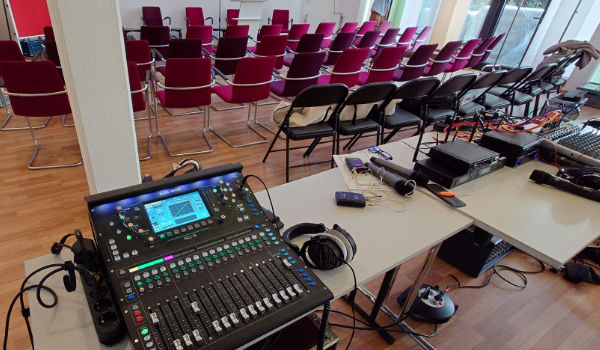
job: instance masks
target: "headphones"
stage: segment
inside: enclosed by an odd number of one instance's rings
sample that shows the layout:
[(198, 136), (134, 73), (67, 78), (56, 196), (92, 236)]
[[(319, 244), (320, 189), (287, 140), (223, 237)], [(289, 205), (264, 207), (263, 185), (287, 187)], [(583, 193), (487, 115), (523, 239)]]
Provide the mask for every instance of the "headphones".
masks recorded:
[(577, 185), (590, 188), (594, 190), (600, 190), (600, 168), (588, 167), (590, 168), (564, 168), (559, 171), (557, 175), (558, 176), (568, 180)]
[[(350, 234), (345, 230), (336, 224), (329, 230), (324, 224), (306, 223), (302, 223), (293, 226), (286, 230), (282, 236), (283, 240), (312, 268), (327, 270), (333, 269), (345, 263), (351, 262), (357, 251), (356, 243)], [(291, 242), (292, 239), (304, 235), (311, 238), (303, 244), (301, 248)]]

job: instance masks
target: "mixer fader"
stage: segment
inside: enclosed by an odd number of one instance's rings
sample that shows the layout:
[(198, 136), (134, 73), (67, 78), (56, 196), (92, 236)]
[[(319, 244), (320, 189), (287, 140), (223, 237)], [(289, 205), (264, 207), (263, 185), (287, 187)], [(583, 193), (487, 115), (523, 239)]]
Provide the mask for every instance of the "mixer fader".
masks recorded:
[(242, 184), (241, 165), (227, 165), (87, 197), (88, 206), (97, 246), (135, 349), (165, 349), (232, 348), (240, 346), (311, 310), (333, 298), (330, 292), (283, 241), (276, 227), (268, 220), (250, 189)]

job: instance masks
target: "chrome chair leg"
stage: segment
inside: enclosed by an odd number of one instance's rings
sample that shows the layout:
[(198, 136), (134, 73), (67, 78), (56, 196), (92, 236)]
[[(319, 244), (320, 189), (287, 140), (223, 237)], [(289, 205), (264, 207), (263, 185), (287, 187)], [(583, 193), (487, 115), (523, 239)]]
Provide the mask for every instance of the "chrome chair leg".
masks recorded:
[(188, 152), (177, 153), (173, 153), (169, 147), (166, 137), (162, 135), (159, 129), (158, 117), (156, 117), (156, 122), (157, 134), (161, 140), (169, 156), (174, 157), (193, 155), (208, 153), (213, 152), (214, 150), (207, 133), (206, 128), (206, 118), (209, 114), (209, 109), (205, 105), (204, 109), (205, 117), (203, 117), (203, 126), (202, 133), (205, 140), (209, 148), (205, 150)]
[(252, 121), (250, 120), (251, 112), (251, 106), (254, 104), (252, 103), (248, 105), (248, 113), (246, 125), (263, 139), (259, 141), (255, 141), (247, 143), (234, 145), (218, 131), (211, 126), (209, 121), (208, 126), (209, 130), (226, 143), (231, 147), (236, 148), (244, 147), (252, 145), (265, 143), (269, 141), (269, 139), (261, 133), (252, 125)]
[(231, 110), (242, 109), (246, 107), (244, 104), (241, 104), (237, 106), (228, 107), (226, 108), (216, 108), (215, 106), (211, 104), (211, 108), (216, 111), (226, 111)]
[[(254, 102), (255, 109), (254, 116), (254, 124), (255, 124), (261, 127), (274, 134), (276, 134), (278, 133), (266, 125), (261, 122), (257, 120), (257, 112), (258, 106), (260, 106), (261, 105), (256, 102)], [(281, 134), (278, 136), (282, 139), (285, 139), (286, 137)]]
[(78, 166), (83, 164), (82, 158), (78, 163), (58, 164), (52, 165), (34, 166), (33, 164), (37, 155), (41, 148), (41, 147), (35, 135), (34, 130), (31, 124), (29, 117), (26, 117), (32, 137), (34, 142), (35, 148), (30, 160), (27, 165), (27, 168), (32, 170), (57, 168), (70, 167)]
[[(0, 127), (0, 131), (4, 131), (25, 130), (29, 130), (30, 128), (29, 126), (21, 127), (8, 127), (7, 129), (6, 125), (8, 124), (12, 117), (12, 113), (11, 112), (8, 108), (8, 106), (6, 106), (8, 113), (6, 118)], [(41, 129), (46, 127), (49, 123), (52, 117), (48, 117), (42, 125), (38, 126), (32, 126), (33, 129)]]
[(75, 126), (74, 122), (73, 124), (67, 124), (66, 121), (67, 116), (65, 115), (63, 115), (61, 119), (62, 126), (65, 127), (73, 127)]
[[(151, 141), (153, 137), (153, 131), (152, 127), (151, 116), (144, 118), (148, 120), (149, 128), (149, 132), (150, 132), (147, 138), (147, 156), (143, 157), (139, 157), (139, 160), (142, 161), (148, 160), (152, 158), (151, 147)], [(134, 121), (136, 120), (134, 117)]]

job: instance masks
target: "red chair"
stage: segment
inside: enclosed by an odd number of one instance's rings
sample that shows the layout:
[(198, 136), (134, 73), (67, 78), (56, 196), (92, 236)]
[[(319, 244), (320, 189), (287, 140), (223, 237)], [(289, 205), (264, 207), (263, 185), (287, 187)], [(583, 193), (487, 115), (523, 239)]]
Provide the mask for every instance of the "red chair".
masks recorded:
[(274, 9), (273, 12), (272, 19), (268, 19), (271, 24), (281, 24), (282, 26), (282, 33), (287, 33), (290, 31), (289, 27), (289, 23), (294, 21), (290, 21), (289, 16), (289, 10), (279, 9)]
[(407, 50), (407, 46), (397, 46), (395, 47), (387, 47), (381, 48), (378, 54), (373, 59), (370, 67), (366, 67), (367, 72), (360, 72), (358, 80), (358, 84), (363, 85), (374, 82), (382, 82), (391, 81), (394, 75), (394, 71), (399, 68), (399, 63)]
[(249, 25), (228, 25), (225, 30), (224, 37), (248, 37), (249, 29)]
[(324, 48), (327, 53), (327, 55), (323, 64), (326, 65), (335, 65), (343, 51), (351, 47), (353, 40), (354, 42), (355, 34), (354, 32), (344, 32), (337, 35), (331, 44), (329, 48)]
[(246, 57), (247, 51), (247, 37), (220, 37), (215, 54), (205, 51), (214, 62), (214, 67), (226, 75), (234, 74), (238, 63), (242, 58)]
[(396, 46), (395, 42), (395, 38), (396, 38), (399, 32), (399, 28), (391, 28), (386, 31), (386, 32), (381, 38), (378, 43), (375, 44), (376, 48), (375, 49), (370, 51), (370, 57), (374, 57), (382, 48)]
[(490, 37), (480, 42), (473, 51), (471, 55), (471, 57), (464, 68), (471, 68), (480, 63), (488, 48), (496, 38), (494, 37)]
[(1, 91), (10, 97), (13, 114), (26, 117), (35, 147), (33, 154), (27, 165), (28, 169), (45, 169), (77, 166), (83, 164), (82, 160), (76, 163), (36, 166), (32, 165), (41, 147), (35, 135), (34, 130), (31, 124), (30, 117), (44, 117), (70, 114), (71, 110), (67, 94), (55, 64), (49, 61), (22, 62), (14, 61), (2, 62), (2, 75), (5, 87)]
[(156, 6), (143, 6), (142, 9), (142, 19), (145, 26), (163, 26), (163, 22), (166, 18), (170, 24), (167, 25), (171, 26), (171, 18), (167, 16), (163, 18), (161, 12), (160, 7)]
[(135, 62), (138, 68), (138, 77), (142, 80), (147, 80), (147, 73), (152, 67), (155, 61), (153, 57), (147, 40), (125, 40), (124, 45), (125, 46), (126, 60)]
[(434, 59), (430, 58), (430, 62), (424, 70), (423, 75), (426, 76), (434, 76), (443, 73), (448, 65), (452, 61), (452, 57), (456, 52), (462, 43), (461, 41), (454, 41), (452, 42), (448, 42), (438, 53)]
[(410, 51), (414, 52), (422, 45), (427, 41), (429, 36), (433, 29), (433, 27), (431, 26), (427, 26), (423, 28), (423, 29), (416, 38), (414, 43), (410, 49)]
[(226, 14), (226, 18), (227, 26), (232, 25), (238, 25), (238, 21), (237, 18), (239, 18), (240, 9), (227, 9)]
[(321, 65), (324, 59), (325, 52), (321, 51), (322, 52), (315, 52), (299, 53), (294, 56), (285, 77), (276, 71), (276, 77), (282, 80), (278, 80), (271, 83), (271, 92), (280, 97), (293, 97), (309, 86), (317, 84), (320, 73)]
[(375, 27), (377, 23), (376, 21), (365, 21), (357, 31), (355, 45), (357, 45), (358, 41), (368, 32), (374, 30)]
[[(201, 39), (171, 39), (169, 46), (169, 58), (203, 58), (203, 47)], [(156, 71), (160, 73), (165, 77), (166, 71), (166, 65), (156, 66)]]
[[(295, 49), (293, 51), (288, 45), (288, 52), (295, 54), (305, 52), (315, 52), (320, 51), (321, 46), (323, 39), (323, 34), (319, 33), (314, 33), (312, 34), (305, 34), (302, 36)], [(289, 66), (291, 63), (293, 56), (291, 57), (284, 57), (284, 65)], [(289, 44), (289, 38), (288, 41)]]
[(251, 111), (251, 106), (255, 105), (254, 122), (259, 125), (256, 120), (257, 102), (268, 98), (270, 93), (270, 84), (272, 81), (272, 75), (276, 60), (272, 55), (265, 57), (249, 57), (241, 59), (238, 64), (233, 81), (232, 83), (227, 77), (217, 70), (216, 71), (229, 85), (213, 87), (213, 91), (222, 99), (228, 103), (249, 103), (248, 110), (247, 126), (262, 138), (262, 140), (241, 144), (234, 145), (219, 132), (212, 127), (209, 120), (209, 129), (230, 146), (235, 148), (268, 142), (269, 139), (260, 133), (251, 123), (250, 117)]
[(380, 37), (377, 43), (379, 43), (387, 31), (392, 27), (393, 23), (392, 21), (382, 21), (375, 29), (379, 31), (380, 33)]
[(335, 22), (320, 22), (315, 32), (316, 33), (320, 33), (324, 35), (324, 37), (322, 45), (324, 47), (329, 47), (329, 43), (330, 44), (333, 37), (332, 35), (335, 27)]
[(142, 26), (140, 29), (140, 39), (148, 41), (150, 49), (153, 51), (163, 59), (168, 59), (168, 48), (170, 40), (170, 28), (167, 26)]
[(204, 150), (179, 153), (173, 153), (169, 147), (166, 137), (162, 135), (159, 129), (158, 112), (156, 108), (155, 114), (157, 134), (160, 138), (169, 156), (174, 157), (206, 153), (214, 151), (206, 130), (210, 117), (210, 108), (208, 108), (211, 102), (211, 88), (214, 84), (211, 75), (211, 61), (207, 58), (168, 58), (166, 65), (166, 74), (164, 86), (153, 72), (154, 84), (163, 90), (155, 90), (155, 95), (162, 107), (166, 110), (170, 109), (191, 108), (202, 108), (202, 110), (185, 113), (187, 115), (204, 113), (203, 122), (202, 134), (209, 148)]
[(408, 46), (409, 48), (412, 43), (412, 39), (417, 31), (419, 27), (407, 27), (404, 31), (400, 37), (397, 42), (397, 45), (404, 46)]
[(481, 38), (477, 38), (468, 41), (463, 47), (457, 55), (453, 55), (453, 61), (449, 63), (444, 73), (453, 73), (464, 68), (467, 64), (470, 59), (472, 53), (475, 48), (481, 40)]
[(398, 81), (407, 81), (418, 78), (422, 76), (425, 68), (429, 64), (429, 59), (437, 47), (437, 44), (431, 44), (420, 46), (413, 54), (406, 64), (401, 64), (399, 69), (396, 70), (394, 74), (393, 80)]
[(264, 25), (262, 26), (257, 34), (257, 39), (255, 41), (260, 42), (263, 37), (267, 35), (273, 36), (276, 35), (280, 35), (281, 33), (282, 28), (281, 24), (273, 24), (271, 25)]
[(328, 84), (341, 83), (350, 88), (354, 86), (358, 83), (359, 73), (362, 72), (362, 66), (369, 52), (369, 48), (351, 48), (344, 50), (338, 61), (332, 70), (322, 69), (329, 74), (320, 76), (317, 83), (321, 85)]
[(280, 69), (283, 65), (283, 57), (285, 56), (287, 39), (287, 35), (267, 35), (262, 37), (262, 39), (256, 47), (251, 47), (247, 49), (256, 57), (273, 56), (277, 57), (275, 68)]
[(348, 33), (355, 32), (358, 26), (358, 23), (356, 22), (346, 22), (339, 31), (338, 33)]
[(200, 39), (204, 48), (210, 51), (214, 52), (212, 45), (213, 36), (212, 35), (213, 27), (206, 25), (198, 26), (200, 25), (192, 25), (187, 28), (186, 35), (186, 39)]
[(47, 41), (56, 41), (55, 38), (53, 30), (53, 27), (49, 26), (45, 26), (43, 27), (44, 39)]
[(304, 34), (308, 33), (309, 28), (309, 24), (294, 24), (289, 31), (288, 37), (288, 41), (287, 45), (291, 50), (296, 51), (296, 48), (301, 38)]
[(372, 31), (366, 32), (360, 40), (355, 41), (355, 45), (357, 48), (361, 48), (365, 47), (370, 49), (371, 50), (375, 48), (377, 40), (379, 39), (380, 33), (377, 29)]
[(213, 18), (211, 17), (204, 17), (203, 11), (202, 7), (186, 7), (186, 14), (185, 18), (187, 27), (199, 25), (200, 26), (204, 26), (206, 20), (210, 20), (211, 27), (214, 23)]
[[(9, 61), (26, 61), (17, 42), (10, 40), (0, 40), (0, 86), (4, 86), (2, 79), (2, 62)], [(11, 127), (9, 128), (5, 127), (8, 123), (12, 117), (11, 110), (7, 108), (7, 116), (6, 118), (0, 127), (0, 131), (23, 130), (28, 130), (30, 127)], [(0, 95), (0, 107), (7, 107), (4, 95)], [(47, 118), (47, 120), (40, 126), (36, 126), (32, 128), (37, 129), (43, 128), (47, 126), (51, 118)]]
[[(147, 111), (148, 91), (148, 83), (146, 82), (142, 88), (141, 80), (139, 75), (137, 63), (133, 61), (128, 61), (127, 63), (132, 107), (134, 113), (143, 111)], [(152, 124), (150, 118), (147, 116), (138, 120), (148, 119), (149, 129), (149, 135), (147, 139), (147, 156), (138, 158), (141, 160), (147, 160), (152, 157), (151, 150), (151, 139), (153, 138), (152, 129)]]
[(484, 64), (481, 68), (485, 67), (485, 63), (487, 59), (495, 48), (505, 36), (505, 33), (499, 34), (501, 35), (496, 36), (494, 41), (493, 41), (485, 52), (481, 59), (480, 65)]

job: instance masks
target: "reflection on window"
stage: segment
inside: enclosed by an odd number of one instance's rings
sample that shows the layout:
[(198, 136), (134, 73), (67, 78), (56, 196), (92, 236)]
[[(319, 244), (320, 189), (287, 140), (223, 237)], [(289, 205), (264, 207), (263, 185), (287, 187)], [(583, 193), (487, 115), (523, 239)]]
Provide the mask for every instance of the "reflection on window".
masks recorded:
[(434, 24), (438, 14), (441, 4), (441, 0), (422, 0), (421, 7), (419, 13), (418, 19), (416, 25), (421, 29), (426, 26), (430, 26)]
[(468, 12), (459, 37), (459, 40), (463, 41), (467, 41), (476, 38), (478, 38), (483, 24), (487, 15), (492, 0), (473, 0), (470, 5)]

